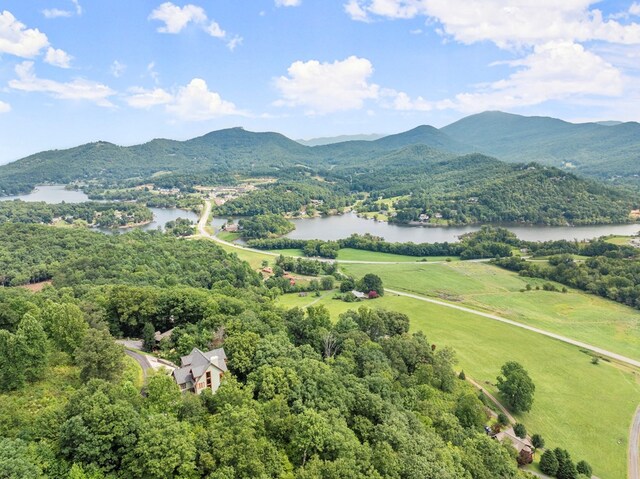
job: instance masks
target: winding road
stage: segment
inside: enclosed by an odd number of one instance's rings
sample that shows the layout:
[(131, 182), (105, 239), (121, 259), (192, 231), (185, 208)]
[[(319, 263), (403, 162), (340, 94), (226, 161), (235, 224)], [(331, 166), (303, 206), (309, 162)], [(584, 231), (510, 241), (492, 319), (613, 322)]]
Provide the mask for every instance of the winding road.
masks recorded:
[(632, 422), (630, 433), (628, 459), (628, 479), (640, 479), (640, 406), (638, 406)]

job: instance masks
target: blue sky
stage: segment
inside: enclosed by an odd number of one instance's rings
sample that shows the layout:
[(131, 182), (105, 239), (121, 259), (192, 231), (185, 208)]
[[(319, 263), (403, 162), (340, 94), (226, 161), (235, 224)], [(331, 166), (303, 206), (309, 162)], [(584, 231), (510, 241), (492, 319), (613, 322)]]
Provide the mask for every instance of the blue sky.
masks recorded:
[(640, 1), (544, 0), (201, 0), (164, 2), (143, 0), (0, 0), (0, 164), (44, 149), (63, 148), (101, 139), (128, 146), (157, 137), (186, 139), (217, 129), (240, 125), (255, 131), (278, 131), (294, 139), (357, 133), (395, 133), (423, 124), (442, 126), (470, 114), (487, 110), (553, 116), (573, 121), (606, 120), (640, 121)]

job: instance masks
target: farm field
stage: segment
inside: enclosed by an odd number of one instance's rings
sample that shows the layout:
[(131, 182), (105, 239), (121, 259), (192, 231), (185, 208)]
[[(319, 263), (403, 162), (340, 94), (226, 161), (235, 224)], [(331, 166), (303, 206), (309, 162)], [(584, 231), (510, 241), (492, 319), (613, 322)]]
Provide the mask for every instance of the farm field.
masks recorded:
[[(409, 298), (389, 295), (373, 302), (363, 304), (371, 307), (382, 307), (403, 312), (410, 317), (412, 331), (423, 330), (432, 343), (440, 347), (450, 346), (456, 350), (460, 369), (493, 392), (495, 388), (485, 382), (494, 383), (502, 363), (511, 360), (519, 361), (528, 370), (536, 385), (535, 401), (531, 412), (517, 416), (530, 432), (543, 434), (548, 446), (567, 448), (575, 460), (585, 459), (594, 466), (594, 473), (602, 478), (623, 479), (626, 475), (626, 456), (629, 424), (640, 397), (640, 380), (637, 372), (602, 361), (597, 365), (591, 364), (589, 356), (581, 352), (576, 347), (511, 326), (463, 312)], [(320, 299), (287, 294), (277, 300), (285, 307), (304, 306), (309, 304), (326, 305), (334, 319), (342, 312), (364, 305), (360, 303), (347, 303), (332, 299), (333, 293), (325, 293)]]
[[(571, 288), (565, 293), (535, 290), (536, 286), (542, 287), (546, 280), (521, 277), (514, 273), (484, 263), (468, 262), (445, 263), (426, 266), (416, 265), (377, 265), (375, 271), (382, 279), (386, 287), (450, 301), (556, 333), (619, 353), (635, 359), (640, 359), (640, 311)], [(343, 264), (342, 269), (348, 274), (359, 277), (372, 270), (370, 265)], [(531, 284), (532, 290), (521, 292), (527, 284)]]

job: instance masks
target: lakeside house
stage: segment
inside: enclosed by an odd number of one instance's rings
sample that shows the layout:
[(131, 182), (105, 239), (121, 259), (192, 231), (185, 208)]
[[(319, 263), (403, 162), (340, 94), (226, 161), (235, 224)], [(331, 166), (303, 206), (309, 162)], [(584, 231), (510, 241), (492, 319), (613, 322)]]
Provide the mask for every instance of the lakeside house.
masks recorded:
[(223, 373), (227, 371), (226, 362), (227, 358), (223, 348), (216, 349), (204, 352), (194, 347), (189, 355), (181, 357), (181, 366), (172, 372), (173, 377), (182, 392), (188, 391), (200, 394), (206, 389), (210, 389), (214, 394), (219, 387)]

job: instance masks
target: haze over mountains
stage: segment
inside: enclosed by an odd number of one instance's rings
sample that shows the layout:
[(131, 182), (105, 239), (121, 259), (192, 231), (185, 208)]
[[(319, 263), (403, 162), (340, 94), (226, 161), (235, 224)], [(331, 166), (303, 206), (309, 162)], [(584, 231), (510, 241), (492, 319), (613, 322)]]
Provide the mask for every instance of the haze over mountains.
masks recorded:
[[(527, 117), (499, 112), (486, 112), (467, 117), (440, 129), (423, 125), (408, 131), (372, 140), (354, 140), (330, 143), (331, 139), (321, 139), (322, 145), (306, 146), (277, 133), (256, 133), (237, 128), (215, 131), (200, 137), (185, 141), (158, 139), (139, 145), (122, 147), (105, 142), (91, 143), (68, 149), (41, 152), (0, 167), (0, 191), (7, 194), (29, 191), (35, 184), (46, 182), (67, 182), (95, 178), (119, 180), (130, 178), (147, 178), (160, 172), (191, 174), (195, 172), (257, 174), (275, 174), (291, 167), (306, 167), (316, 169), (330, 169), (338, 167), (363, 167), (396, 151), (393, 161), (401, 161), (404, 149), (413, 145), (423, 145), (452, 156), (478, 152), (506, 162), (528, 163), (532, 161), (561, 168), (578, 174), (602, 179), (621, 178), (628, 182), (640, 182), (640, 124), (634, 122), (622, 123), (611, 122), (575, 124), (548, 117)], [(407, 150), (407, 162), (419, 158), (415, 150)]]

